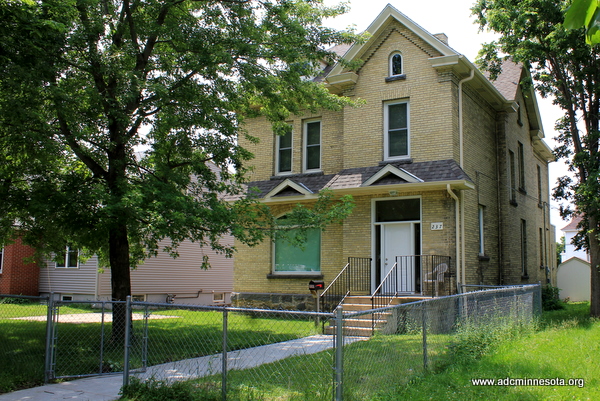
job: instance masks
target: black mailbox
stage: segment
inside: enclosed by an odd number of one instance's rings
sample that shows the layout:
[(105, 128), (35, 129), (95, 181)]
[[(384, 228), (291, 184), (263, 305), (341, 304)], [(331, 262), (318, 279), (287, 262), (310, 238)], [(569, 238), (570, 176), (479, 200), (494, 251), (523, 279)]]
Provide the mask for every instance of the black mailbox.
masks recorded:
[(324, 288), (324, 281), (320, 280), (311, 280), (309, 283), (309, 290), (312, 291), (323, 290)]

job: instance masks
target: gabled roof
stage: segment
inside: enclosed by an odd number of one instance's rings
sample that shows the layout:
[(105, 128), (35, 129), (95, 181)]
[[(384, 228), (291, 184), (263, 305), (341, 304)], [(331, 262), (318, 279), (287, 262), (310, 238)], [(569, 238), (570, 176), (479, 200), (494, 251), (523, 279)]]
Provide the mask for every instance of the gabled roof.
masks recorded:
[(264, 198), (270, 198), (276, 196), (288, 196), (309, 195), (314, 193), (301, 182), (297, 183), (289, 179), (286, 179), (266, 194)]
[[(346, 61), (356, 61), (375, 43), (391, 21), (396, 21), (412, 31), (415, 35), (433, 48), (436, 54), (431, 54), (429, 59), (432, 67), (438, 69), (445, 69), (452, 68), (459, 77), (466, 78), (474, 70), (474, 78), (467, 83), (472, 87), (494, 107), (499, 110), (515, 109), (513, 99), (504, 97), (509, 94), (503, 88), (499, 89), (495, 86), (464, 56), (427, 31), (391, 5), (389, 3), (365, 31), (372, 36), (365, 42), (353, 44), (343, 57)], [(342, 63), (337, 63), (327, 74), (325, 80), (333, 90), (338, 90), (356, 83), (359, 76), (354, 72), (346, 70)]]
[[(395, 166), (391, 164), (388, 164), (363, 183), (364, 184), (360, 185), (364, 187), (373, 185), (380, 184), (386, 180), (385, 182), (393, 183), (395, 177), (396, 181), (400, 180), (404, 182), (413, 183), (423, 182), (423, 180), (409, 173), (405, 170), (401, 168)], [(391, 176), (394, 178), (390, 181), (389, 177)]]
[(406, 164), (401, 162), (367, 167), (352, 168), (343, 170), (337, 174), (303, 174), (280, 177), (272, 177), (270, 180), (251, 182), (246, 185), (255, 190), (252, 195), (273, 202), (308, 199), (315, 198), (320, 190), (328, 189), (342, 193), (371, 193), (384, 192), (390, 190), (411, 190), (444, 189), (449, 185), (457, 189), (470, 189), (475, 188), (473, 182), (454, 160), (441, 160)]
[(581, 216), (576, 216), (572, 218), (572, 219), (566, 226), (561, 229), (561, 231), (565, 232), (570, 231), (579, 231), (578, 226), (582, 219)]
[[(390, 20), (394, 19), (415, 33), (420, 38), (430, 45), (443, 56), (458, 55), (460, 54), (454, 50), (413, 21), (390, 4), (387, 5), (378, 16), (369, 26), (365, 32), (371, 35), (369, 39), (364, 43), (360, 44), (353, 44), (344, 56), (345, 59), (352, 60), (359, 57), (363, 51), (371, 46), (377, 39), (377, 35)], [(343, 66), (338, 62), (329, 74), (329, 76), (334, 76), (343, 73)]]

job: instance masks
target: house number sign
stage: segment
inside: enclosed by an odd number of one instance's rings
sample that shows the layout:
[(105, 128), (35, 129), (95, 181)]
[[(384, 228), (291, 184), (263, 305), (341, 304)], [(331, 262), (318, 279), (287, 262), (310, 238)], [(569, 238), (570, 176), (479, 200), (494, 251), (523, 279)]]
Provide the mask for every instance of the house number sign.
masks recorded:
[(443, 223), (441, 222), (437, 222), (435, 223), (431, 223), (431, 230), (443, 230)]

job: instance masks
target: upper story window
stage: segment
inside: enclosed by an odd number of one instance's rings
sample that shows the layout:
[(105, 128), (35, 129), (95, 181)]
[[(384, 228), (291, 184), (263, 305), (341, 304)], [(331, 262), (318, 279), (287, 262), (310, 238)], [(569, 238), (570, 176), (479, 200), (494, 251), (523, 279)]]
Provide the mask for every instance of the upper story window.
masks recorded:
[(292, 173), (292, 155), (293, 133), (291, 127), (285, 134), (281, 135), (276, 135), (276, 144), (277, 148), (276, 157), (276, 173), (281, 174)]
[(304, 172), (317, 171), (321, 170), (321, 120), (308, 120), (303, 123), (304, 128), (303, 139), (304, 147), (303, 158)]
[(519, 181), (519, 189), (523, 191), (525, 190), (525, 164), (524, 149), (524, 145), (520, 142), (518, 142), (518, 165), (519, 175), (518, 173)]
[(403, 59), (401, 54), (397, 52), (393, 53), (390, 57), (389, 64), (389, 75), (392, 76), (402, 75), (403, 73)]
[(510, 193), (509, 198), (511, 203), (516, 203), (516, 174), (515, 155), (513, 151), (509, 150), (509, 161), (508, 166), (509, 170), (508, 173), (508, 177), (509, 185), (508, 185)]
[(485, 224), (484, 220), (485, 214), (484, 215), (485, 210), (485, 206), (479, 204), (478, 211), (479, 234), (479, 255), (481, 256), (485, 255), (485, 239), (484, 232)]
[(409, 151), (410, 142), (409, 127), (409, 105), (408, 101), (395, 101), (384, 104), (384, 160), (407, 158), (410, 156)]
[(78, 249), (73, 249), (67, 246), (64, 252), (57, 254), (55, 258), (56, 262), (56, 268), (78, 268)]

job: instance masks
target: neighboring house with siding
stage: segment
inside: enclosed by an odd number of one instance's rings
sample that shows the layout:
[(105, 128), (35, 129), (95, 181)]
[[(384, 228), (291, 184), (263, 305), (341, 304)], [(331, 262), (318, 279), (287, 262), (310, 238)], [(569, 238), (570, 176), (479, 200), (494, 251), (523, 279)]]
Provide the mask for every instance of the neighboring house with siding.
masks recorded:
[[(216, 304), (229, 304), (233, 287), (233, 260), (190, 241), (185, 241), (178, 247), (179, 257), (174, 259), (165, 252), (159, 251), (158, 255), (147, 259), (135, 269), (131, 271), (132, 294), (136, 299), (151, 302), (164, 302), (170, 300), (180, 303), (211, 305)], [(110, 269), (98, 265), (98, 257), (94, 256), (84, 261), (79, 261), (77, 251), (66, 252), (62, 261), (45, 260), (39, 263), (33, 262), (34, 250), (18, 241), (3, 247), (3, 262), (0, 274), (0, 293), (18, 295), (46, 295), (53, 292), (58, 300), (111, 300)], [(208, 256), (211, 267), (208, 271), (201, 268), (204, 256)], [(222, 245), (232, 245), (233, 240), (229, 235), (221, 240)], [(163, 241), (161, 245), (168, 245), (168, 241)]]
[(358, 71), (347, 70), (340, 64), (327, 68), (323, 80), (329, 91), (365, 101), (360, 107), (347, 107), (340, 111), (325, 110), (289, 118), (291, 132), (283, 136), (276, 136), (265, 118), (246, 119), (246, 130), (261, 141), (257, 145), (240, 137), (240, 144), (255, 154), (254, 167), (248, 186), (257, 189), (259, 198), (273, 209), (285, 225), (285, 213), (298, 203), (311, 205), (320, 190), (329, 189), (337, 196), (352, 194), (356, 210), (341, 224), (310, 232), (304, 249), (294, 249), (280, 238), (251, 248), (237, 243), (234, 273), (234, 304), (304, 308), (313, 301), (307, 288), (310, 280), (323, 280), (328, 287), (347, 263), (351, 269), (367, 266), (360, 274), (349, 274), (348, 291), (370, 295), (393, 278), (394, 286), (384, 291), (389, 293), (425, 295), (454, 292), (463, 284), (488, 285), (546, 282), (554, 262), (554, 233), (549, 218), (549, 188), (548, 163), (555, 158), (546, 143), (534, 91), (518, 83), (530, 73), (521, 66), (506, 61), (502, 74), (493, 83), (469, 60), (449, 46), (446, 35), (429, 33), (389, 4), (367, 30), (371, 37), (363, 44), (335, 48), (346, 59), (364, 61)]
[(579, 230), (578, 226), (581, 221), (581, 217), (574, 217), (568, 225), (561, 229), (564, 235), (565, 241), (565, 249), (561, 256), (561, 262), (558, 267), (556, 277), (556, 285), (559, 290), (559, 295), (561, 299), (568, 299), (571, 301), (589, 301), (591, 294), (591, 268), (589, 255), (584, 249), (576, 249), (576, 246), (572, 242)]

